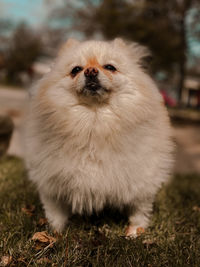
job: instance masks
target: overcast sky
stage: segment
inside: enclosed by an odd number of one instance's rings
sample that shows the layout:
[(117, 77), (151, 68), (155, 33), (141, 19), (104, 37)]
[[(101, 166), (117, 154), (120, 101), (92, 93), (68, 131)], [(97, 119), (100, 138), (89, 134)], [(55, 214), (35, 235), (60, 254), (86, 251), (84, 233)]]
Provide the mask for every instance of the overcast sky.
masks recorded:
[(48, 5), (42, 0), (0, 0), (0, 16), (6, 18), (14, 20), (17, 23), (24, 21), (29, 24), (35, 26), (37, 26), (41, 24), (45, 21), (47, 15), (48, 9)]

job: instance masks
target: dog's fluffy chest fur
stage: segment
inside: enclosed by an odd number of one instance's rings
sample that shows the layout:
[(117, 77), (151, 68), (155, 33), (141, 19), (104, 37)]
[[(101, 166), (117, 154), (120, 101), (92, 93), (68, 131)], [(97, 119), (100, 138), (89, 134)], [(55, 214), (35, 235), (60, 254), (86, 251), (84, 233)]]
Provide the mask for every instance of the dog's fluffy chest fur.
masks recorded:
[[(40, 133), (37, 146), (35, 143), (35, 149), (39, 148), (39, 150), (34, 152), (36, 156), (32, 164), (36, 164), (36, 168), (32, 169), (33, 176), (36, 177), (38, 185), (49, 194), (55, 195), (59, 198), (61, 198), (71, 205), (72, 211), (82, 213), (83, 211), (92, 212), (92, 210), (101, 210), (106, 203), (120, 207), (129, 204), (134, 198), (137, 199), (138, 192), (142, 192), (143, 188), (147, 186), (152, 192), (151, 183), (148, 178), (154, 172), (156, 176), (156, 159), (157, 155), (150, 154), (155, 145), (153, 132), (149, 131), (149, 136), (146, 135), (146, 131), (150, 124), (139, 125), (134, 128), (125, 128), (125, 122), (120, 121), (121, 118), (111, 113), (110, 109), (103, 109), (99, 111), (87, 111), (79, 113), (76, 107), (76, 110), (71, 109), (70, 114), (64, 114), (70, 117), (62, 131), (50, 127), (47, 131)], [(40, 176), (33, 173), (40, 169)], [(42, 128), (42, 125), (38, 125), (38, 134)], [(37, 179), (42, 175), (43, 179)], [(53, 132), (50, 137), (49, 132)], [(147, 168), (151, 164), (151, 169)]]

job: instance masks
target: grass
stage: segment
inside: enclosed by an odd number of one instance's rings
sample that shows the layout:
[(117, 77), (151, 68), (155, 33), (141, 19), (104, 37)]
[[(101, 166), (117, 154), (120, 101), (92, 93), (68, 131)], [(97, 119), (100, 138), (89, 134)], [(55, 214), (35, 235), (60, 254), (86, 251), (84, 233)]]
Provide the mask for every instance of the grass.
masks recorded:
[[(94, 215), (90, 217), (86, 217), (74, 216), (63, 234), (59, 236), (50, 230), (48, 224), (41, 224), (41, 218), (45, 217), (36, 191), (27, 179), (23, 163), (20, 159), (12, 157), (7, 157), (0, 160), (0, 262), (3, 256), (9, 257), (9, 266), (80, 266), (106, 266), (110, 267), (115, 266), (147, 266), (151, 267), (168, 266), (200, 266), (200, 176), (196, 175), (182, 176), (175, 176), (170, 183), (166, 186), (158, 193), (154, 207), (154, 211), (151, 226), (147, 229), (146, 233), (133, 240), (128, 240), (124, 238), (124, 232), (127, 222), (117, 211), (105, 210), (99, 215)], [(55, 237), (57, 241), (54, 244), (42, 243), (32, 240), (33, 233), (45, 231), (51, 236)], [(6, 266), (1, 261), (0, 266)]]

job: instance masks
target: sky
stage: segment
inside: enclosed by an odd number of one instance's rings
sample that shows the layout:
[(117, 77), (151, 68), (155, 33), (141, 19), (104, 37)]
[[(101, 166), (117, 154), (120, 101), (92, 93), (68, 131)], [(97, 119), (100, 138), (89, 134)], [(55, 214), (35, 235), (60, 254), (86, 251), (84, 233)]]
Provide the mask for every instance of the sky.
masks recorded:
[(0, 15), (1, 17), (11, 19), (18, 23), (18, 22), (23, 21), (33, 26), (38, 26), (42, 24), (45, 20), (47, 15), (47, 11), (48, 11), (47, 5), (45, 5), (43, 0), (0, 0)]

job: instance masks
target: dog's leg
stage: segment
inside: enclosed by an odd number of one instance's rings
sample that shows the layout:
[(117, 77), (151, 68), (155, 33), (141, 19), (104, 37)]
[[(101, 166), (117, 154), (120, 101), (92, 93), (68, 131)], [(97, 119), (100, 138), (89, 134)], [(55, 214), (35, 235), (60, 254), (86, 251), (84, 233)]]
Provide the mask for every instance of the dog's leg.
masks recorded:
[(61, 232), (66, 224), (67, 223), (69, 214), (67, 206), (64, 208), (62, 203), (55, 199), (48, 196), (47, 195), (40, 192), (40, 196), (45, 212), (46, 217), (48, 220), (48, 221), (52, 228), (58, 232)]
[(151, 215), (152, 209), (152, 202), (154, 201), (142, 202), (141, 200), (141, 203), (137, 203), (137, 206), (135, 202), (134, 207), (136, 208), (132, 208), (130, 213), (129, 220), (129, 225), (126, 231), (126, 236), (129, 237), (136, 237), (144, 232), (149, 223), (149, 219)]

